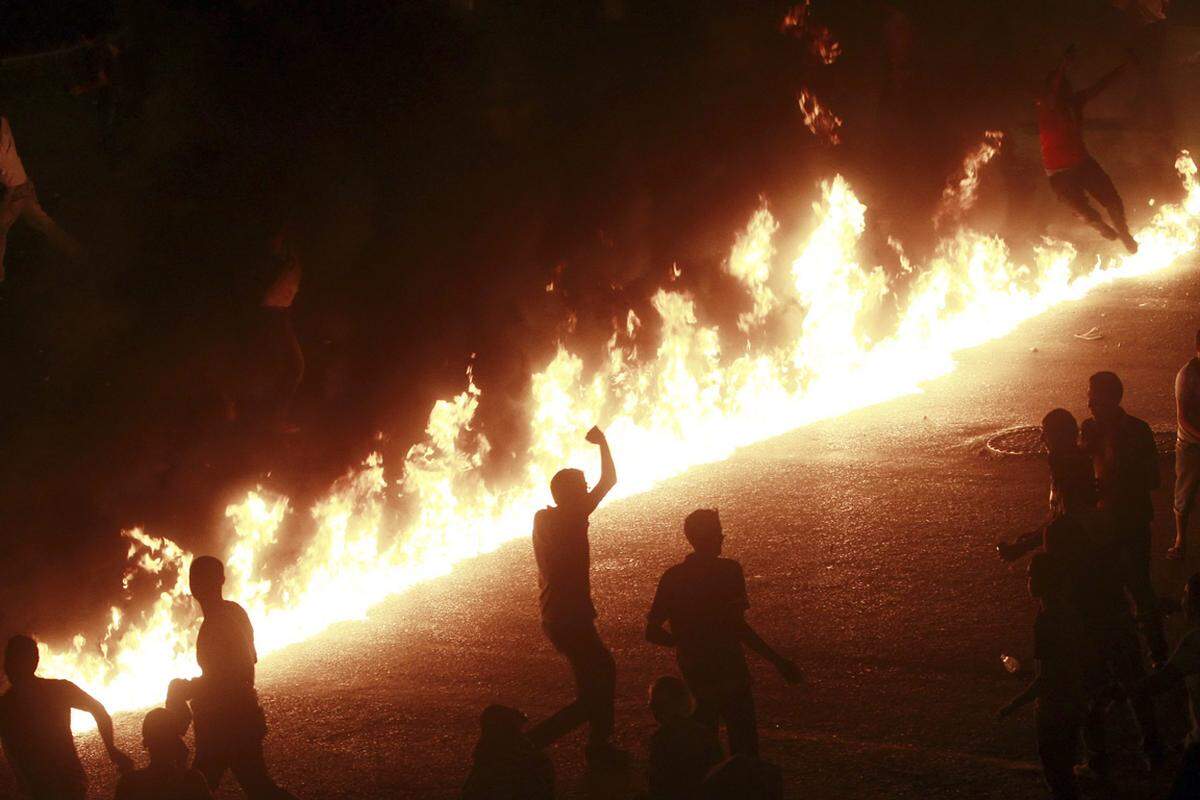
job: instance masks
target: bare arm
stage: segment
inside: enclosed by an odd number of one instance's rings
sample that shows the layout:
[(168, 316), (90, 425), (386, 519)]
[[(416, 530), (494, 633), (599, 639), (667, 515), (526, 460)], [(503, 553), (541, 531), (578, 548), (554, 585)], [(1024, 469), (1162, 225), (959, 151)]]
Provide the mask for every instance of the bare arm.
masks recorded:
[(1128, 62), (1124, 62), (1103, 76), (1089, 87), (1078, 92), (1077, 96), (1081, 102), (1087, 102), (1094, 98), (1107, 88), (1128, 66)]
[(1039, 666), (1038, 673), (1035, 677), (1025, 689), (997, 712), (998, 719), (1003, 719), (1009, 716), (1022, 707), (1035, 699), (1039, 696), (1042, 678)]
[(772, 664), (789, 683), (800, 683), (804, 677), (795, 663), (780, 654), (769, 645), (762, 638), (743, 617), (740, 622), (740, 639), (750, 649)]
[(594, 427), (588, 431), (587, 440), (599, 447), (601, 459), (601, 474), (597, 483), (589, 493), (588, 498), (588, 513), (594, 510), (615, 485), (617, 479), (615, 465), (610, 447), (604, 434), (598, 427)]
[(122, 773), (131, 771), (134, 767), (132, 760), (115, 745), (113, 721), (103, 704), (71, 682), (72, 695), (70, 701), (71, 707), (84, 711), (92, 715), (96, 722), (97, 728), (109, 757)]

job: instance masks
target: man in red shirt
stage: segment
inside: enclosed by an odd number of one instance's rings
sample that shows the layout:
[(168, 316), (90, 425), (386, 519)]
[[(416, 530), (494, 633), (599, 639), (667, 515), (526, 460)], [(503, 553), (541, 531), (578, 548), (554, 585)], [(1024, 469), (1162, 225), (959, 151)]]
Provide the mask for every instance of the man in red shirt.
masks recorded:
[[(1106, 88), (1127, 67), (1124, 63), (1108, 73), (1090, 87), (1077, 91), (1071, 85), (1065, 73), (1074, 58), (1074, 45), (1066, 51), (1059, 67), (1048, 76), (1045, 92), (1038, 102), (1038, 125), (1044, 167), (1051, 186), (1060, 200), (1071, 208), (1077, 216), (1109, 240), (1119, 239), (1130, 253), (1135, 253), (1139, 247), (1128, 229), (1123, 202), (1109, 176), (1088, 152), (1083, 141), (1082, 126), (1084, 105)], [(1107, 212), (1112, 224), (1107, 223), (1088, 199), (1090, 194)]]

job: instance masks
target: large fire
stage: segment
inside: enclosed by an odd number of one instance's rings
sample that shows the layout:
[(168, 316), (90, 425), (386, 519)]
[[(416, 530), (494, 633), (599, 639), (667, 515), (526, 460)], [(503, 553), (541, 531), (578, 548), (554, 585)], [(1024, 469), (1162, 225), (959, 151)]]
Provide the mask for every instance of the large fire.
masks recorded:
[[(504, 490), (486, 485), (480, 468), (488, 446), (472, 422), (482, 394), (469, 377), (461, 395), (434, 404), (425, 436), (390, 478), (376, 455), (334, 485), (312, 510), (317, 534), (283, 570), (265, 567), (290, 507), (287, 499), (259, 490), (227, 509), (233, 543), (223, 555), (228, 565), (227, 595), (245, 605), (254, 622), (262, 655), (308, 638), (339, 621), (361, 618), (382, 599), (451, 570), (455, 564), (528, 534), (532, 513), (548, 500), (547, 479), (563, 465), (592, 465), (594, 457), (581, 435), (596, 421), (605, 427), (621, 466), (618, 494), (634, 494), (698, 464), (725, 459), (734, 449), (821, 419), (918, 391), (922, 383), (953, 371), (955, 352), (1004, 335), (1029, 318), (1108, 283), (1165, 269), (1196, 249), (1200, 227), (1200, 193), (1194, 161), (1185, 153), (1176, 161), (1187, 195), (1179, 204), (1162, 204), (1138, 234), (1140, 252), (1082, 263), (1070, 243), (1046, 240), (1031, 265), (1014, 263), (1004, 241), (962, 228), (940, 244), (931, 260), (908, 276), (891, 331), (872, 339), (865, 331), (892, 290), (885, 270), (858, 262), (865, 208), (841, 176), (822, 185), (811, 234), (797, 246), (779, 240), (779, 224), (765, 207), (757, 212), (733, 245), (726, 270), (746, 288), (750, 308), (737, 322), (746, 342), (725, 353), (717, 329), (697, 322), (696, 301), (683, 292), (660, 290), (652, 302), (662, 321), (661, 340), (634, 345), (640, 329), (633, 315), (607, 344), (604, 366), (586, 375), (581, 357), (563, 348), (533, 379), (529, 412), (534, 438), (523, 474)], [(155, 600), (113, 608), (107, 632), (98, 642), (77, 638), (66, 650), (43, 649), (44, 674), (73, 679), (117, 712), (161, 703), (170, 678), (196, 675), (193, 647), (196, 623), (184, 576), (192, 555), (166, 539), (130, 529), (126, 593)], [(758, 344), (762, 327), (799, 308), (804, 313), (786, 344)], [(398, 499), (412, 512), (402, 527), (389, 522)]]

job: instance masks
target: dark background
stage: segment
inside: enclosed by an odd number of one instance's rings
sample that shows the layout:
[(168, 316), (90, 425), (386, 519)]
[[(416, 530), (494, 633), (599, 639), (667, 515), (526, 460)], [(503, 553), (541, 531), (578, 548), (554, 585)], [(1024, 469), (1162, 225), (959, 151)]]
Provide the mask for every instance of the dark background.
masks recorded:
[[(125, 549), (116, 532), (137, 523), (195, 550), (220, 549), (224, 503), (260, 481), (303, 508), (374, 448), (395, 465), (421, 433), (431, 402), (462, 390), (469, 363), (483, 392), (480, 424), (492, 442), (488, 477), (499, 482), (523, 458), (528, 380), (561, 341), (586, 355), (633, 306), (655, 336), (648, 299), (678, 264), (705, 317), (729, 331), (739, 310), (720, 267), (738, 229), (764, 198), (785, 218), (814, 198), (816, 181), (840, 169), (869, 204), (876, 263), (888, 263), (887, 233), (901, 235), (917, 257), (934, 238), (928, 219), (945, 178), (986, 127), (1031, 133), (1030, 95), (1063, 46), (1082, 31), (1105, 43), (1094, 64), (1118, 61), (1129, 24), (1100, 0), (938, 2), (814, 1), (814, 16), (833, 30), (845, 53), (832, 67), (819, 64), (801, 41), (778, 30), (787, 3), (605, 2), (82, 2), (0, 5), (0, 103), (44, 206), (90, 253), (86, 265), (65, 263), (20, 224), (10, 233), (6, 283), (0, 285), (0, 531), (0, 633), (31, 629), (51, 640), (100, 624), (116, 590)], [(281, 437), (224, 419), (216, 386), (229, 371), (252, 369), (235, 358), (267, 234), (287, 223), (306, 270), (293, 314), (308, 366), (293, 412), (301, 432)], [(980, 223), (1028, 244), (1043, 225), (1025, 195), (1043, 189), (1037, 162), (1014, 146), (1001, 157)], [(75, 45), (83, 35), (109, 36), (123, 45), (114, 146), (102, 145), (93, 100), (66, 91), (86, 69)], [(841, 147), (825, 146), (805, 129), (794, 98), (807, 85), (845, 120)], [(913, 78), (902, 97), (889, 92), (889, 31), (899, 17), (912, 29)], [(296, 514), (291, 535), (303, 537), (306, 514)]]

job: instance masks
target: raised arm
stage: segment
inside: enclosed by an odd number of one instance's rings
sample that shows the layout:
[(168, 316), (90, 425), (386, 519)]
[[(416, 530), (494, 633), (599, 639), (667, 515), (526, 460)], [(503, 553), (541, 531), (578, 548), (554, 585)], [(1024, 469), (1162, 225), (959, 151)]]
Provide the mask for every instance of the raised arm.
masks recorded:
[(598, 446), (600, 450), (601, 462), (601, 475), (595, 487), (588, 493), (588, 513), (594, 510), (615, 485), (617, 479), (615, 466), (610, 447), (604, 434), (598, 427), (591, 427), (586, 436), (587, 441)]
[(1107, 73), (1090, 86), (1078, 92), (1077, 95), (1081, 102), (1088, 102), (1107, 88), (1128, 66), (1128, 60)]
[(110, 715), (101, 703), (74, 684), (68, 682), (71, 707), (84, 711), (92, 715), (96, 722), (97, 728), (109, 757), (118, 770), (123, 774), (131, 771), (135, 768), (132, 759), (115, 745), (113, 723)]

